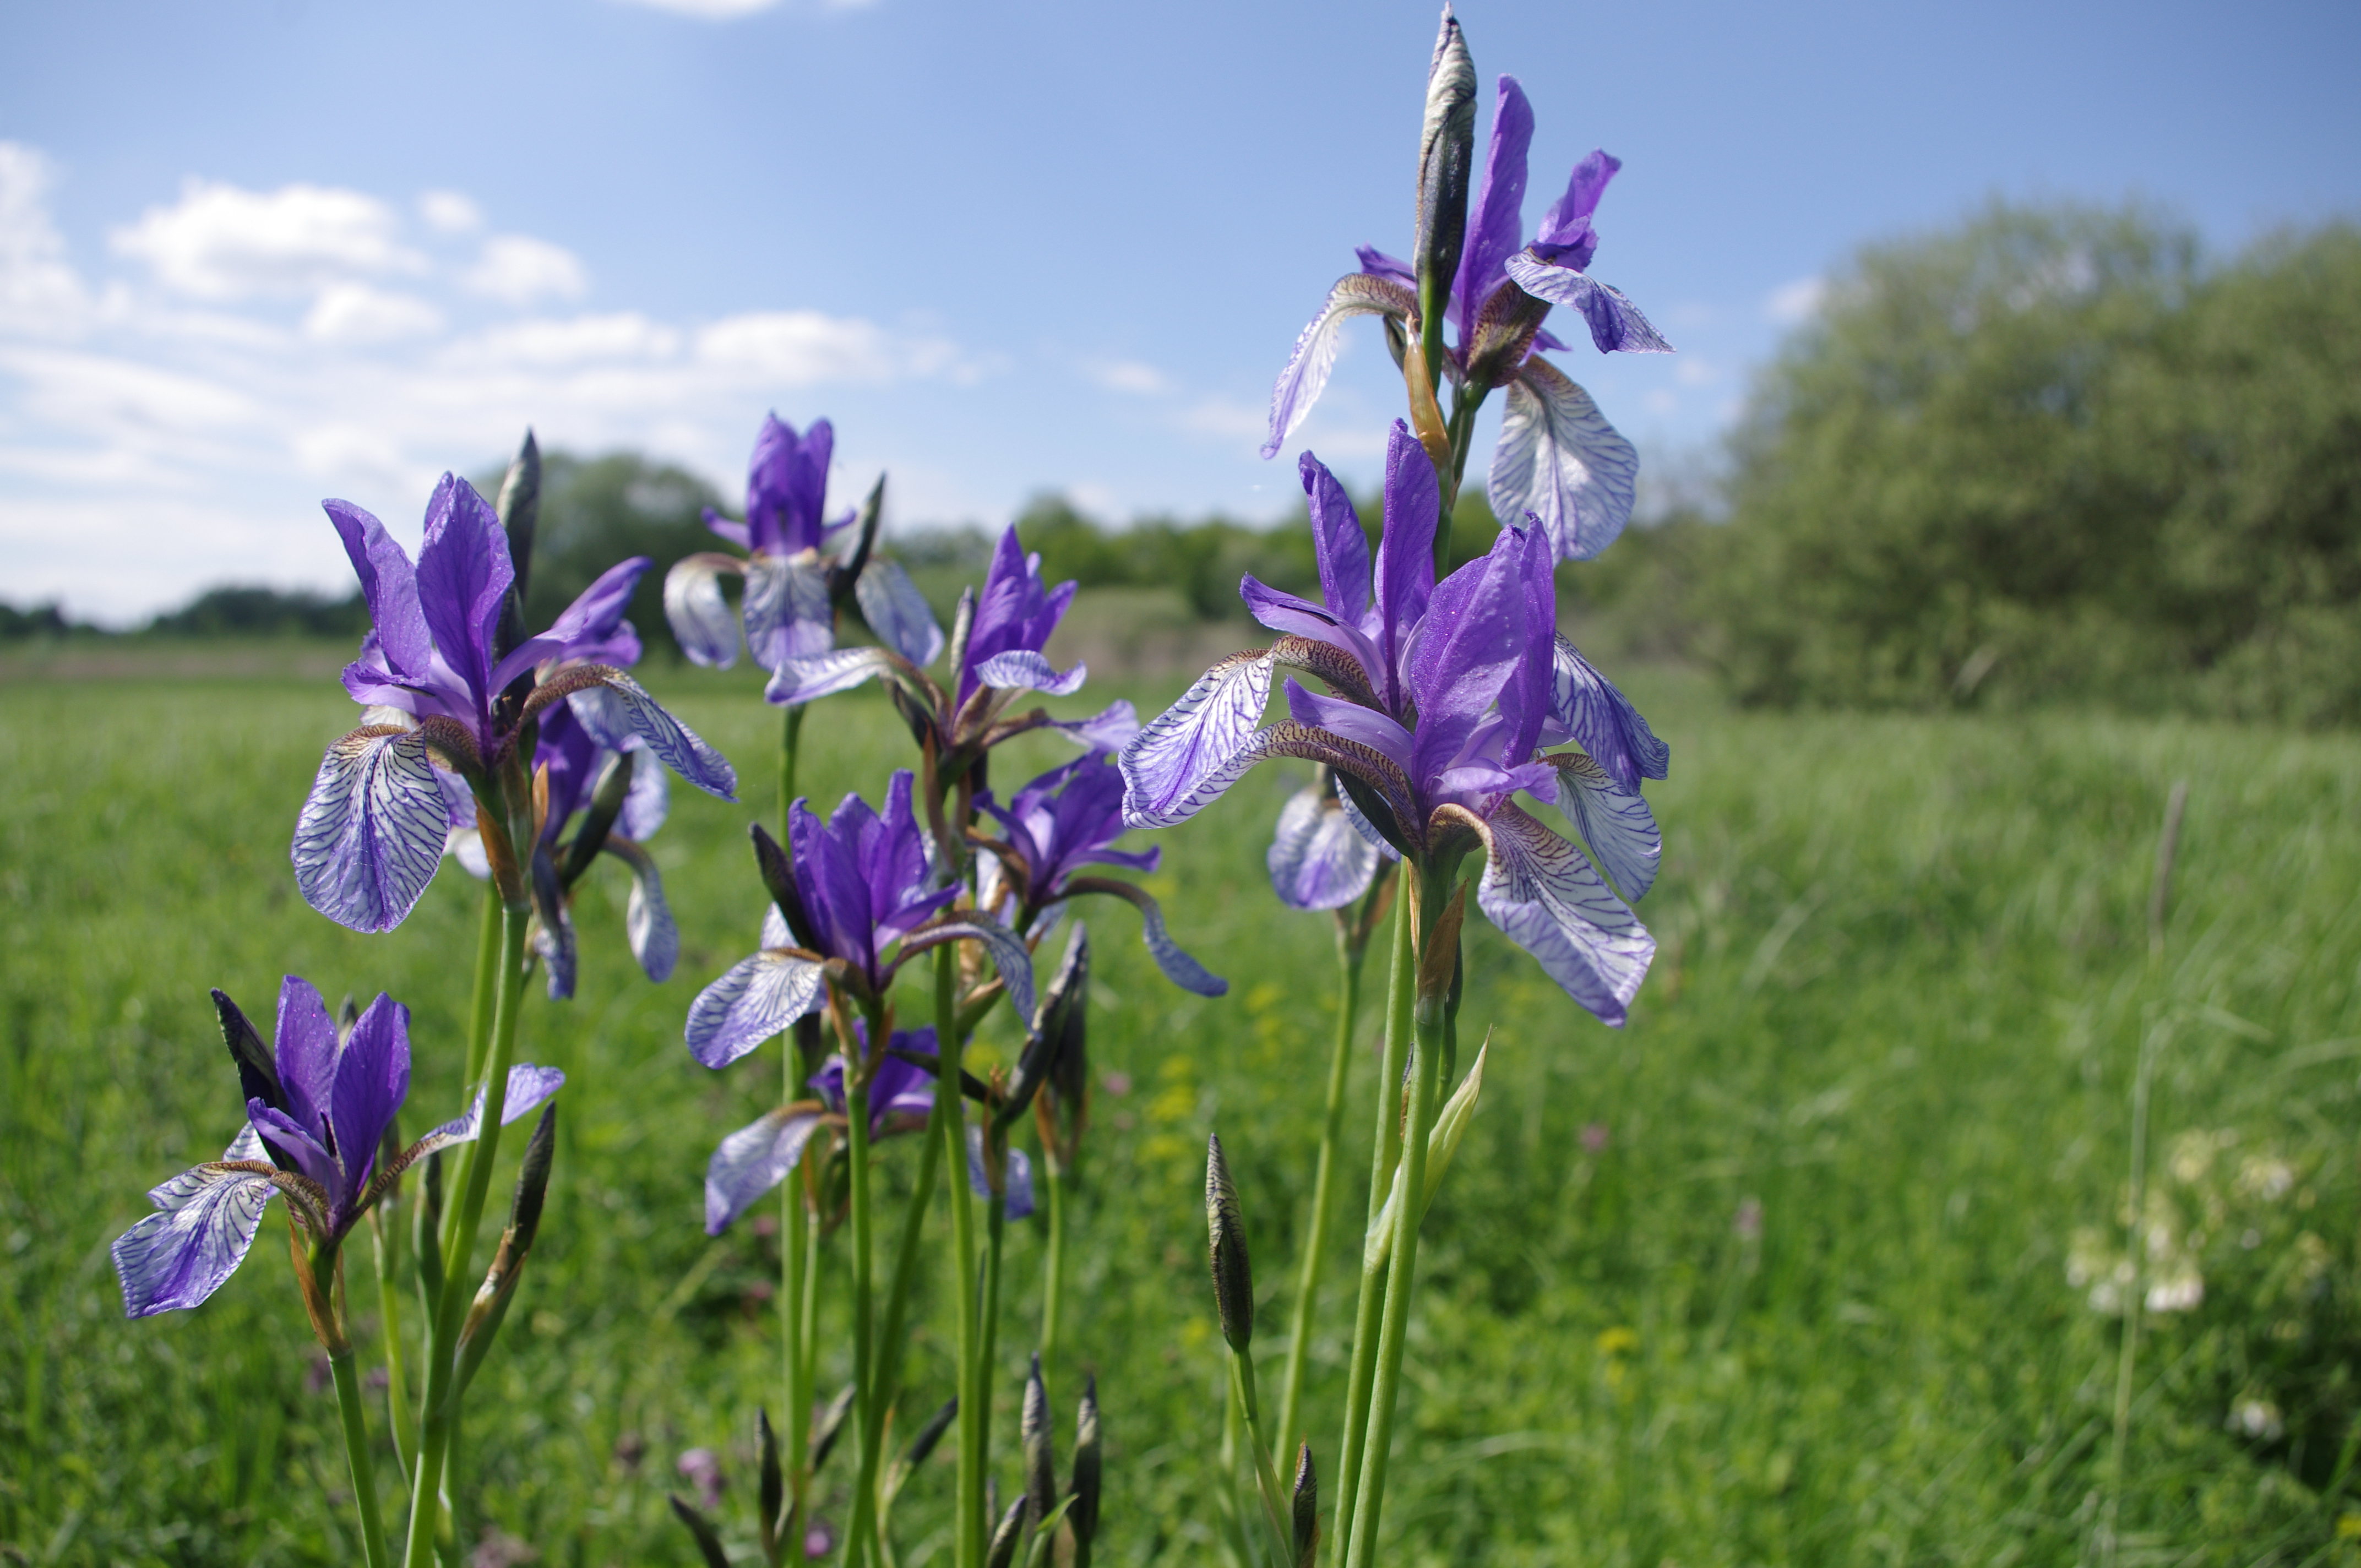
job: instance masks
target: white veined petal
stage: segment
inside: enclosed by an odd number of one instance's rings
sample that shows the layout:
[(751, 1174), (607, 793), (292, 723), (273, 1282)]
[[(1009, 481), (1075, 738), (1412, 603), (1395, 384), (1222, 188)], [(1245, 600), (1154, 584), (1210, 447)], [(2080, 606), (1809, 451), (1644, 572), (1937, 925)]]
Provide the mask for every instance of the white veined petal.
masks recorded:
[(764, 691), (767, 701), (777, 706), (795, 706), (853, 688), (887, 672), (891, 666), (888, 652), (883, 648), (850, 648), (787, 661), (777, 666)]
[(1500, 930), (1540, 962), (1544, 970), (1580, 1004), (1610, 1025), (1621, 1025), (1654, 952), (1655, 943), (1631, 910), (1600, 878), (1578, 848), (1510, 804), (1498, 808), (1487, 824), (1489, 855), (1477, 892), (1477, 905)]
[(733, 800), (737, 775), (724, 756), (665, 711), (634, 679), (620, 671), (601, 668), (598, 677), (603, 684), (570, 693), (566, 700), (591, 737), (608, 750), (621, 751), (636, 734), (651, 753), (698, 789), (725, 800)]
[(1281, 903), (1301, 910), (1323, 910), (1341, 907), (1362, 896), (1373, 880), (1380, 861), (1372, 841), (1345, 812), (1325, 783), (1319, 781), (1294, 794), (1282, 808), (1266, 863)]
[(741, 961), (700, 992), (689, 1009), (684, 1037), (694, 1058), (713, 1069), (730, 1064), (821, 1004), (824, 971), (820, 963), (766, 949)]
[(1507, 406), (1488, 480), (1488, 498), (1496, 516), (1512, 521), (1530, 512), (1538, 519), (1558, 561), (1593, 558), (1613, 543), (1627, 523), (1635, 500), (1638, 460), (1635, 449), (1604, 417), (1587, 393), (1545, 360), (1530, 356), (1509, 384)]
[(1066, 696), (1082, 688), (1087, 675), (1086, 664), (1080, 663), (1061, 674), (1040, 652), (1016, 650), (996, 654), (980, 663), (974, 673), (979, 685), (1005, 691), (1035, 690), (1050, 696)]
[(445, 802), (423, 739), (416, 730), (379, 736), (356, 731), (330, 745), (299, 817), (291, 853), (299, 887), (313, 908), (352, 929), (373, 933), (390, 930), (406, 917), (430, 883), (442, 858), (449, 823)]
[(1318, 313), (1300, 335), (1272, 394), (1268, 434), (1260, 451), (1264, 458), (1273, 457), (1306, 417), (1330, 378), (1339, 345), (1342, 323), (1358, 314), (1379, 314), (1405, 318), (1416, 313), (1415, 295), (1398, 281), (1365, 273), (1353, 273), (1337, 281)]
[(707, 1228), (708, 1235), (719, 1235), (759, 1197), (779, 1185), (798, 1162), (821, 1121), (818, 1114), (782, 1108), (724, 1137), (710, 1159), (706, 1180)]
[(669, 624), (686, 656), (701, 666), (726, 669), (735, 664), (741, 643), (740, 627), (724, 597), (719, 580), (722, 570), (743, 571), (741, 561), (714, 553), (700, 553), (679, 559), (667, 572), (664, 585), (664, 607)]
[(1133, 828), (1176, 826), (1217, 797), (1237, 775), (1224, 776), (1231, 762), (1250, 743), (1268, 701), (1273, 666), (1271, 652), (1267, 650), (1233, 655), (1212, 667), (1173, 705), (1149, 723), (1119, 754), (1125, 782), (1124, 817)]
[(1559, 771), (1561, 786), (1557, 801), (1597, 861), (1629, 902), (1636, 903), (1650, 891), (1659, 868), (1662, 851), (1661, 832), (1644, 796), (1620, 789), (1603, 769), (1585, 755), (1563, 754), (1552, 760)]
[(895, 650), (913, 665), (922, 669), (931, 664), (942, 651), (946, 640), (927, 602), (898, 562), (873, 555), (854, 585), (855, 598), (863, 619), (882, 643)]
[(265, 1207), (277, 1190), (269, 1175), (207, 1165), (189, 1170), (153, 1190), (149, 1196), (159, 1211), (140, 1220), (114, 1243), (111, 1251), (120, 1279), (126, 1316), (134, 1318), (199, 1305), (225, 1281), (252, 1246)]

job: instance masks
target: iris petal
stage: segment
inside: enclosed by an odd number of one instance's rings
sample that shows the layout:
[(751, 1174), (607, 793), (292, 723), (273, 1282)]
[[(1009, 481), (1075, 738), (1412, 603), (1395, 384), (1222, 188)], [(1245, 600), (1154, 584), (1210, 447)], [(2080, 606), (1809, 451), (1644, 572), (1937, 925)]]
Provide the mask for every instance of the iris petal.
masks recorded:
[(567, 698), (577, 718), (600, 745), (612, 751), (624, 750), (635, 733), (656, 757), (695, 786), (723, 800), (733, 800), (737, 775), (724, 756), (674, 718), (631, 676), (605, 666), (585, 666), (584, 671), (595, 674), (600, 685), (575, 691)]
[(1488, 498), (1497, 517), (1510, 521), (1530, 513), (1538, 520), (1558, 560), (1590, 559), (1619, 537), (1634, 506), (1638, 461), (1635, 449), (1603, 416), (1587, 392), (1545, 360), (1530, 356), (1508, 384), (1508, 401), (1488, 481)]
[(741, 961), (702, 991), (691, 1004), (684, 1037), (693, 1056), (706, 1067), (719, 1069), (735, 1061), (820, 1005), (823, 987), (823, 966), (809, 959), (767, 949)]
[(1051, 696), (1070, 696), (1083, 685), (1088, 672), (1085, 664), (1080, 662), (1061, 674), (1041, 652), (1028, 650), (1013, 650), (992, 655), (976, 665), (974, 674), (979, 685), (1005, 691), (1034, 690)]
[(1374, 845), (1363, 837), (1323, 781), (1296, 793), (1283, 806), (1266, 861), (1275, 890), (1283, 904), (1301, 911), (1340, 908), (1363, 895), (1372, 882), (1381, 861)]
[(1404, 320), (1416, 313), (1415, 293), (1394, 279), (1356, 272), (1338, 280), (1317, 315), (1301, 333), (1272, 392), (1268, 435), (1260, 450), (1265, 458), (1275, 456), (1289, 436), (1298, 428), (1323, 390), (1334, 368), (1343, 323), (1358, 314), (1383, 314)]
[(1633, 303), (1616, 290), (1573, 268), (1553, 265), (1527, 250), (1509, 258), (1505, 269), (1509, 276), (1533, 297), (1578, 312), (1588, 323), (1595, 345), (1601, 352), (1671, 353), (1675, 351)]
[(686, 656), (701, 666), (726, 669), (734, 665), (741, 641), (741, 628), (722, 593), (719, 576), (724, 572), (743, 573), (743, 562), (718, 553), (701, 552), (678, 559), (666, 574), (664, 587), (664, 608), (671, 628)]
[(765, 699), (774, 705), (795, 706), (847, 690), (890, 671), (892, 655), (885, 648), (849, 648), (788, 660), (777, 665), (765, 689)]
[(1506, 936), (1541, 962), (1543, 969), (1580, 1004), (1609, 1025), (1620, 1026), (1654, 952), (1655, 943), (1628, 906), (1610, 890), (1576, 847), (1512, 805), (1503, 805), (1485, 824), (1490, 856), (1477, 892), (1478, 906)]
[(195, 1168), (156, 1188), (149, 1195), (159, 1212), (141, 1219), (112, 1245), (111, 1253), (119, 1276), (126, 1315), (134, 1318), (199, 1305), (225, 1282), (252, 1246), (265, 1207), (277, 1189), (269, 1175), (207, 1165)]
[(870, 561), (854, 585), (854, 595), (862, 617), (878, 640), (920, 669), (931, 664), (943, 650), (945, 638), (927, 602), (898, 562), (878, 556)]
[(675, 968), (679, 952), (679, 934), (666, 901), (659, 871), (644, 849), (629, 838), (610, 836), (603, 849), (624, 861), (631, 872), (632, 883), (625, 912), (627, 938), (631, 949), (650, 981), (660, 984), (668, 980)]
[(783, 1180), (800, 1160), (821, 1119), (814, 1111), (782, 1108), (724, 1137), (709, 1161), (706, 1182), (706, 1225), (708, 1235), (719, 1235), (751, 1204)]
[(1630, 903), (1643, 898), (1652, 886), (1661, 863), (1662, 834), (1643, 795), (1620, 789), (1598, 764), (1584, 755), (1563, 754), (1547, 759), (1561, 773), (1557, 802), (1588, 847), (1594, 859)]
[(1124, 817), (1132, 827), (1170, 827), (1192, 816), (1235, 781), (1234, 775), (1213, 786), (1238, 751), (1249, 744), (1268, 699), (1273, 662), (1269, 651), (1235, 653), (1210, 669), (1124, 749), (1119, 759), (1126, 782)]
[(448, 825), (445, 805), (423, 738), (417, 731), (373, 734), (364, 729), (330, 745), (298, 818), (291, 856), (301, 891), (313, 908), (352, 929), (373, 933), (391, 930), (413, 909), (440, 862)]

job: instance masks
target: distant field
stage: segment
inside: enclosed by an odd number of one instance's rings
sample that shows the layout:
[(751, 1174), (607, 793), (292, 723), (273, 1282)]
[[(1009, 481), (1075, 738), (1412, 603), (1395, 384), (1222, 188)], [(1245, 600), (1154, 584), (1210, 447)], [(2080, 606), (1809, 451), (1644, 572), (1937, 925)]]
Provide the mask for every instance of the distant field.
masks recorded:
[[(1732, 713), (1689, 676), (1638, 672), (1627, 684), (1673, 746), (1664, 877), (1642, 908), (1664, 949), (1624, 1032), (1584, 1017), (1487, 926), (1471, 926), (1468, 1025), (1495, 1030), (1485, 1102), (1432, 1217), (1388, 1522), (1400, 1564), (2071, 1563), (2114, 1508), (2123, 1563), (2292, 1564), (2352, 1558), (2361, 1519), (2324, 1495), (2355, 1408), (2356, 1082), (2361, 1037), (2361, 739), (2101, 718), (1776, 717)], [(363, 938), (312, 915), (292, 890), (286, 843), (321, 751), (357, 714), (333, 681), (214, 671), (185, 678), (0, 680), (0, 1560), (89, 1563), (323, 1563), (356, 1561), (334, 1412), (271, 1222), (246, 1268), (199, 1312), (124, 1322), (106, 1252), (156, 1181), (220, 1150), (240, 1113), (204, 991), (220, 984), (264, 1018), (282, 971), (414, 1010), (413, 1129), (453, 1110), (478, 889), (451, 865), (398, 934)], [(477, 1515), (562, 1564), (691, 1563), (663, 1500), (685, 1449), (719, 1449), (733, 1482), (724, 1511), (748, 1553), (753, 1405), (776, 1398), (773, 1245), (752, 1226), (704, 1239), (700, 1177), (714, 1140), (775, 1102), (776, 1047), (717, 1076), (688, 1059), (679, 1025), (694, 992), (752, 945), (761, 909), (742, 825), (770, 815), (775, 721), (747, 674), (651, 677), (748, 778), (741, 807), (676, 790), (658, 850), (685, 938), (679, 974), (652, 988), (623, 949), (620, 875), (596, 874), (581, 900), (582, 996), (527, 1012), (519, 1055), (566, 1068), (562, 1143), (540, 1250), (467, 1415)], [(1233, 982), (1228, 1000), (1200, 1003), (1159, 981), (1124, 908), (1089, 911), (1100, 957), (1091, 1051), (1128, 1092), (1099, 1091), (1077, 1226), (1075, 1361), (1098, 1372), (1109, 1443), (1104, 1562), (1210, 1563), (1221, 1373), (1202, 1265), (1202, 1142), (1218, 1128), (1236, 1167), (1276, 1358), (1333, 1005), (1328, 924), (1279, 908), (1260, 870), (1270, 821), (1295, 778), (1270, 768), (1166, 842), (1159, 892), (1180, 939)], [(2135, 1068), (2146, 1041), (2154, 1064), (2149, 1171), (2159, 1264), (2189, 1308), (2147, 1321), (2122, 1487), (2109, 1469), (2119, 1329), (2088, 1303), (2121, 1249)], [(810, 794), (874, 793), (907, 744), (882, 700), (833, 698), (811, 724)], [(1038, 1298), (1038, 1238), (1015, 1225), (997, 1457), (1013, 1486), (1015, 1400)], [(1339, 1238), (1310, 1434), (1331, 1475), (1356, 1237)], [(2191, 784), (2162, 959), (2149, 959), (2147, 905), (2162, 804), (2176, 777)], [(939, 1563), (949, 1466), (914, 1480), (895, 1520), (906, 1563)], [(948, 1339), (922, 1303), (908, 1409), (931, 1409), (951, 1381)], [(375, 1282), (357, 1237), (349, 1273), (365, 1330)], [(994, 759), (1003, 787), (1064, 752)], [(906, 1141), (882, 1152), (890, 1191), (913, 1163)], [(1349, 1125), (1366, 1138), (1367, 1060)]]

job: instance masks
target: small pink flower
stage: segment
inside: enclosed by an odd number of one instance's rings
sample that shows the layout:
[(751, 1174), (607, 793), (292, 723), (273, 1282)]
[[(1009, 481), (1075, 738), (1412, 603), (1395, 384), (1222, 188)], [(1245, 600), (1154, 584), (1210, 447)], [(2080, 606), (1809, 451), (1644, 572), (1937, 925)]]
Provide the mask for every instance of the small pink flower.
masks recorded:
[(1610, 1144), (1610, 1134), (1608, 1125), (1602, 1123), (1594, 1122), (1584, 1124), (1579, 1135), (1581, 1146), (1587, 1155), (1596, 1156), (1605, 1151)]

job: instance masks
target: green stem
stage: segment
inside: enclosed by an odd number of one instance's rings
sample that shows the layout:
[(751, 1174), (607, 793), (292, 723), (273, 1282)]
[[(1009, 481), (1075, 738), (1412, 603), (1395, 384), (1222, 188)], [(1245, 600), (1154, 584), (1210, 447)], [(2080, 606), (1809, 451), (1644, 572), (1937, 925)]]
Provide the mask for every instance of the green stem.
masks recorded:
[(492, 1033), (502, 931), (503, 905), (496, 885), (487, 885), (480, 930), (467, 1043), (467, 1072), (463, 1087), (469, 1091), (479, 1081)]
[(916, 1274), (924, 1224), (940, 1169), (942, 1147), (939, 1140), (925, 1139), (915, 1185), (906, 1207), (887, 1292), (882, 1339), (878, 1347), (872, 1405), (879, 1419), (866, 1433), (861, 1453), (858, 1495), (877, 1509), (871, 1516), (873, 1537), (869, 1549), (878, 1563), (884, 1563), (883, 1510), (875, 1503), (882, 1467), (884, 1431), (899, 1394), (907, 1305)]
[[(1398, 1397), (1401, 1363), (1416, 1277), (1417, 1251), (1430, 1137), (1437, 1111), (1446, 996), (1438, 992), (1418, 995), (1413, 1014), (1417, 1045), (1410, 1102), (1409, 1128), (1402, 1153), (1404, 1200), (1396, 1212), (1391, 1265), (1387, 1277), (1379, 1347), (1345, 1563), (1347, 1568), (1367, 1568), (1375, 1560), (1375, 1539), (1380, 1523), (1392, 1422)], [(1442, 912), (1445, 885), (1422, 887), (1419, 950), (1434, 939), (1434, 923)]]
[(412, 1507), (404, 1562), (412, 1568), (426, 1568), (433, 1560), (446, 1453), (454, 1424), (453, 1388), (457, 1341), (475, 1287), (469, 1266), (496, 1155), (522, 994), (529, 905), (503, 906), (501, 944), (494, 959), (497, 983), (491, 1046), (481, 1080), (485, 1102), (478, 1138), (464, 1151), (459, 1201), (447, 1211), (441, 1245), (443, 1293), (428, 1326), (427, 1371), (418, 1460), (412, 1475)]
[(1276, 1545), (1275, 1563), (1287, 1565), (1291, 1556), (1290, 1530), (1282, 1523), (1284, 1514), (1275, 1479), (1270, 1450), (1265, 1438), (1259, 1412), (1254, 1365), (1250, 1349), (1231, 1352), (1232, 1391), (1241, 1414), (1247, 1441), (1248, 1459), (1255, 1472), (1256, 1488), (1265, 1522)]
[[(800, 1542), (807, 1482), (806, 1468), (808, 1453), (810, 1396), (803, 1379), (805, 1362), (806, 1244), (809, 1223), (803, 1194), (805, 1173), (800, 1166), (790, 1169), (782, 1186), (782, 1292), (780, 1307), (783, 1341), (784, 1383), (783, 1421), (786, 1429), (786, 1474), (790, 1498), (784, 1539)], [(792, 1031), (783, 1038), (786, 1103), (800, 1098), (803, 1090), (797, 1082), (799, 1054)]]
[(1043, 1141), (1040, 1164), (1046, 1186), (1048, 1231), (1044, 1268), (1042, 1323), (1038, 1346), (1045, 1387), (1056, 1388), (1055, 1362), (1060, 1336), (1064, 1272), (1064, 1245), (1066, 1231), (1065, 1186), (1061, 1166), (1046, 1137)]
[(1359, 990), (1366, 954), (1366, 946), (1354, 940), (1349, 926), (1340, 926), (1337, 938), (1340, 976), (1337, 1028), (1329, 1071), (1322, 1136), (1318, 1154), (1310, 1227), (1291, 1320), (1290, 1340), (1284, 1369), (1279, 1430), (1281, 1442), (1294, 1442), (1300, 1434), (1298, 1420), (1318, 1292), (1321, 1285), (1338, 1181), (1338, 1154)]
[(362, 1530), (366, 1563), (369, 1568), (390, 1568), (391, 1559), (381, 1522), (376, 1476), (366, 1431), (363, 1396), (351, 1347), (347, 1345), (340, 1352), (332, 1353), (329, 1357), (342, 1418), (345, 1441)]
[[(868, 1120), (870, 1097), (865, 1064), (849, 1064), (846, 1079), (846, 1115), (851, 1188), (851, 1243), (852, 1260), (853, 1417), (857, 1453), (865, 1456), (871, 1447), (878, 1418), (873, 1400), (873, 1287), (872, 1242), (873, 1222)], [(874, 1494), (855, 1488), (843, 1560), (849, 1565), (866, 1561), (873, 1517)], [(882, 1043), (885, 1036), (873, 1021), (870, 1036)], [(849, 1054), (860, 1050), (857, 1039), (841, 1042)]]
[(380, 1210), (373, 1207), (368, 1215), (373, 1243), (388, 1376), (387, 1401), (398, 1469), (406, 1482), (410, 1460), (416, 1453), (416, 1435), (407, 1393), (394, 1247)]
[(958, 1471), (956, 1489), (955, 1563), (958, 1568), (982, 1568), (985, 1543), (983, 1413), (974, 1392), (983, 1380), (978, 1373), (978, 1301), (973, 1205), (965, 1174), (966, 1145), (963, 1103), (960, 1088), (964, 1042), (957, 1028), (956, 944), (946, 944), (935, 953), (936, 1007), (939, 1064), (932, 1121), (939, 1128), (943, 1157), (956, 1174), (948, 1184), (952, 1223), (952, 1269), (958, 1362)]
[[(790, 809), (796, 795), (800, 732), (806, 711), (804, 706), (793, 706), (785, 710), (781, 746), (779, 809), (780, 813), (780, 844), (791, 842), (788, 837)], [(790, 1100), (798, 1097), (791, 1093)]]
[[(1391, 1185), (1401, 1146), (1400, 1104), (1411, 1034), (1411, 1003), (1415, 978), (1410, 889), (1398, 888), (1385, 1019), (1384, 1048), (1378, 1086), (1367, 1230), (1374, 1229)], [(1367, 1262), (1365, 1249), (1348, 1385), (1345, 1422), (1338, 1451), (1339, 1470), (1333, 1538), (1340, 1552), (1350, 1540), (1357, 1499), (1356, 1490), (1374, 1378), (1391, 1253), (1373, 1266)], [(1406, 882), (1412, 873), (1406, 866), (1397, 873)]]
[(974, 1395), (979, 1419), (976, 1466), (980, 1475), (989, 1475), (992, 1435), (991, 1413), (994, 1393), (997, 1331), (1002, 1279), (1002, 1266), (1005, 1224), (1005, 1199), (996, 1194), (988, 1200), (985, 1246), (979, 1317), (979, 1347)]

